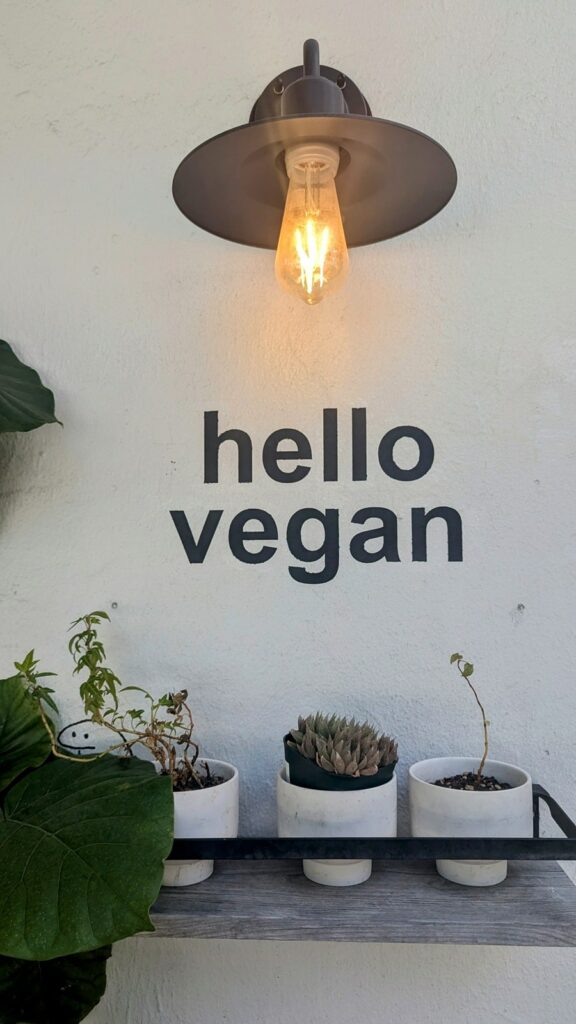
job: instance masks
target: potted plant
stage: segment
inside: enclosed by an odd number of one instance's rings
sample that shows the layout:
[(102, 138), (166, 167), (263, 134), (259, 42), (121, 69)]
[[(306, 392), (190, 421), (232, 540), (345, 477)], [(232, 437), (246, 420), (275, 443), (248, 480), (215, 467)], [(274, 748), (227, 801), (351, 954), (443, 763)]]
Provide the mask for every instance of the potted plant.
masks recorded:
[(25, 432), (35, 429), (45, 424), (59, 422), (55, 415), (55, 406), (53, 393), (43, 384), (37, 372), (19, 360), (7, 342), (0, 340), (0, 433)]
[(0, 681), (0, 957), (0, 1018), (3, 1024), (44, 1024), (48, 1021), (78, 1024), (99, 1001), (105, 989), (107, 961), (113, 942), (140, 932), (153, 930), (148, 911), (160, 889), (164, 859), (171, 848), (173, 811), (170, 784), (142, 759), (105, 755), (92, 759), (71, 757), (54, 748), (51, 716), (58, 713), (51, 691), (32, 651), (15, 665), (17, 674)]
[[(412, 766), (409, 772), (409, 788), (411, 828), (413, 836), (468, 837), (531, 837), (533, 832), (532, 782), (529, 774), (523, 769), (508, 763), (488, 759), (489, 723), (475, 686), (470, 682), (475, 667), (456, 652), (450, 659), (470, 689), (481, 713), (483, 734), (483, 752), (481, 757), (445, 757), (423, 760)], [(507, 860), (470, 860), (460, 861), (440, 859), (436, 863), (439, 874), (453, 882), (474, 886), (497, 885), (507, 877)]]
[[(397, 828), (397, 786), (394, 768), (397, 762), (397, 746), (395, 741), (386, 735), (380, 735), (366, 722), (362, 724), (353, 719), (317, 714), (299, 718), (298, 727), (284, 737), (285, 764), (278, 777), (277, 790), (278, 832), (281, 837), (355, 837), (395, 836)], [(311, 880), (324, 885), (345, 886), (361, 883), (371, 876), (371, 860), (310, 860), (303, 860), (303, 872)]]
[[(146, 750), (161, 775), (170, 777), (174, 798), (174, 838), (229, 838), (237, 836), (239, 809), (239, 777), (237, 768), (224, 761), (199, 757), (199, 747), (193, 738), (194, 723), (186, 689), (167, 693), (157, 698), (139, 686), (124, 686), (105, 662), (105, 651), (98, 634), (99, 625), (110, 618), (105, 612), (92, 612), (72, 624), (78, 631), (71, 638), (69, 647), (75, 662), (75, 673), (85, 675), (79, 686), (87, 721), (104, 727), (117, 738), (110, 750), (121, 748), (127, 754), (138, 748)], [(168, 860), (165, 865), (163, 885), (172, 886), (190, 885), (204, 880), (212, 874), (215, 862), (209, 860)], [(143, 706), (122, 707), (127, 696), (137, 693), (143, 701)]]

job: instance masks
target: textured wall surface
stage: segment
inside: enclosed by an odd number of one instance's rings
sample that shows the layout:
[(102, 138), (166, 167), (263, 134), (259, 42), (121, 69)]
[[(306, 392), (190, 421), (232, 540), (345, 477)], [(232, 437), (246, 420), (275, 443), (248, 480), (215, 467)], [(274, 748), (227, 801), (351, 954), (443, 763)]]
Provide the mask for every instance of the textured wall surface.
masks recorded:
[[(0, 676), (32, 645), (59, 677), (60, 699), (66, 718), (78, 712), (65, 644), (66, 624), (88, 608), (117, 606), (108, 634), (110, 655), (125, 680), (155, 688), (189, 687), (205, 752), (235, 761), (243, 777), (243, 832), (273, 829), (273, 776), (281, 757), (281, 736), (299, 711), (321, 707), (370, 716), (399, 737), (403, 769), (419, 756), (475, 752), (482, 743), (475, 708), (446, 664), (456, 646), (474, 660), (493, 727), (493, 755), (522, 764), (576, 811), (574, 644), (574, 438), (573, 211), (574, 125), (570, 123), (575, 17), (571, 0), (401, 0), (318, 1), (149, 0), (2, 0), (0, 334), (40, 371), (55, 393), (64, 425), (0, 442)], [(320, 37), (324, 62), (341, 67), (361, 84), (376, 114), (418, 127), (440, 140), (454, 157), (461, 177), (455, 198), (441, 215), (410, 235), (353, 253), (346, 289), (315, 309), (298, 304), (275, 287), (272, 254), (230, 245), (194, 229), (171, 202), (171, 175), (182, 156), (204, 138), (246, 120), (254, 97), (275, 73), (297, 62), (306, 35)], [(96, 1024), (245, 1023), (301, 1019), (378, 1022), (387, 1014), (419, 1024), (555, 1024), (569, 1020), (576, 993), (573, 952), (278, 945), (131, 941), (117, 948), (107, 997), (90, 1019)], [(231, 515), (251, 505), (271, 511), (282, 533), (292, 511), (308, 505), (340, 509), (343, 554), (337, 578), (320, 587), (291, 580), (285, 542), (264, 566), (242, 565), (230, 555), (226, 534)], [(222, 426), (248, 429), (257, 448), (277, 426), (299, 427), (313, 442), (312, 471), (301, 483), (270, 481), (256, 458), (254, 483), (238, 485), (233, 458), (223, 455), (221, 484), (202, 483), (202, 414), (219, 409)], [(433, 438), (437, 456), (431, 472), (413, 484), (389, 480), (377, 466), (377, 443), (385, 431), (404, 422), (421, 426)], [(387, 505), (398, 514), (402, 562), (360, 565), (347, 554), (353, 512), (367, 505)], [(447, 564), (442, 529), (433, 535), (428, 563), (410, 562), (410, 508), (453, 505), (464, 518), (464, 562)], [(167, 511), (183, 508), (197, 530), (209, 508), (224, 509), (223, 522), (203, 566), (189, 566)], [(321, 473), (321, 412), (329, 405), (341, 415), (341, 479), (324, 484)], [(369, 470), (367, 482), (351, 482), (348, 419), (353, 405), (368, 408)]]

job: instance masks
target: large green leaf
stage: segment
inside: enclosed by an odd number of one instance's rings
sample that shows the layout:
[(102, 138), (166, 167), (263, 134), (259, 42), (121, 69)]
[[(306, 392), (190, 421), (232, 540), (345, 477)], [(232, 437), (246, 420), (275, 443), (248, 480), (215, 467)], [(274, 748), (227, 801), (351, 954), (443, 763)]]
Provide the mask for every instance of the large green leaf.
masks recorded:
[(42, 721), (37, 705), (26, 691), (21, 676), (16, 676), (8, 679), (0, 680), (0, 792), (4, 789), (27, 768), (40, 766), (47, 758), (51, 749), (50, 739)]
[(43, 962), (33, 962), (0, 956), (0, 1024), (79, 1024), (100, 1000), (106, 988), (106, 962), (111, 953), (111, 947), (107, 946), (97, 950)]
[(54, 395), (42, 382), (37, 372), (20, 361), (7, 342), (0, 340), (0, 432), (28, 431), (49, 423), (59, 422), (55, 415)]
[(6, 792), (0, 823), (0, 954), (31, 960), (43, 960), (97, 948), (140, 931), (153, 930), (148, 911), (160, 888), (164, 861), (172, 845), (173, 803), (170, 777), (158, 775), (152, 764), (137, 759), (108, 756), (84, 764), (61, 760), (51, 761), (22, 778)]

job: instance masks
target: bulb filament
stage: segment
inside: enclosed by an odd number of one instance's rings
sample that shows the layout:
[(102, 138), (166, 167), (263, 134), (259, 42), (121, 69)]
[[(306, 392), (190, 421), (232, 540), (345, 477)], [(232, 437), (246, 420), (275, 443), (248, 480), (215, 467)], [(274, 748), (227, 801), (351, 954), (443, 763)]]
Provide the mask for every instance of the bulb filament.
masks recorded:
[(295, 243), (300, 265), (300, 283), (305, 289), (310, 296), (316, 283), (321, 287), (325, 284), (324, 271), (325, 261), (329, 243), (329, 230), (327, 226), (323, 228), (318, 239), (316, 227), (312, 219), (308, 218), (306, 222), (304, 241), (301, 230), (297, 228), (295, 234)]

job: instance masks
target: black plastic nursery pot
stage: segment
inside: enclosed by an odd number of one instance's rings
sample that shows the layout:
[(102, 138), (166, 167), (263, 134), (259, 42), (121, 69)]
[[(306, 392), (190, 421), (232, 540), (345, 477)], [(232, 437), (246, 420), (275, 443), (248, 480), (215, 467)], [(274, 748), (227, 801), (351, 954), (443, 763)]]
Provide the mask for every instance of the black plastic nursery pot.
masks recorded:
[(397, 762), (381, 767), (375, 775), (369, 776), (351, 777), (329, 773), (320, 767), (314, 762), (300, 753), (297, 748), (289, 743), (290, 733), (284, 737), (285, 759), (289, 767), (289, 780), (291, 784), (310, 789), (328, 791), (354, 791), (372, 788), (383, 785), (392, 779)]

